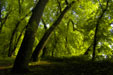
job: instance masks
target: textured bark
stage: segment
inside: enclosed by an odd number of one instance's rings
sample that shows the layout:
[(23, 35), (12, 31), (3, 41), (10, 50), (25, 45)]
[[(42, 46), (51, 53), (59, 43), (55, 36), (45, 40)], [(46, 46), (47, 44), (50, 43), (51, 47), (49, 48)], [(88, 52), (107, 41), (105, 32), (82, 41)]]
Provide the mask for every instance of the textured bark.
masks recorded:
[(75, 2), (70, 3), (66, 8), (65, 8), (57, 19), (50, 28), (46, 31), (44, 35), (37, 46), (36, 47), (32, 55), (32, 59), (33, 61), (37, 61), (40, 53), (41, 51), (45, 46), (49, 38), (52, 34), (52, 33), (57, 26), (58, 26), (65, 14), (71, 7)]
[(93, 51), (92, 57), (92, 61), (95, 61), (96, 51), (97, 39), (98, 41), (97, 36), (98, 38), (97, 34), (99, 27), (100, 22), (102, 18), (104, 15), (104, 14), (106, 11), (108, 7), (108, 4), (110, 0), (107, 0), (106, 7), (106, 8), (102, 10), (102, 12), (97, 21), (95, 32), (94, 38)]
[(27, 26), (24, 38), (22, 44), (15, 60), (14, 65), (12, 71), (13, 72), (20, 72), (18, 73), (23, 72), (29, 71), (28, 68), (28, 64), (32, 53), (33, 45), (35, 38), (36, 33), (37, 31), (38, 25), (36, 24), (39, 24), (41, 17), (43, 13), (45, 7), (48, 1), (49, 0), (39, 0), (39, 1), (34, 8), (32, 12), (32, 14), (28, 23)]

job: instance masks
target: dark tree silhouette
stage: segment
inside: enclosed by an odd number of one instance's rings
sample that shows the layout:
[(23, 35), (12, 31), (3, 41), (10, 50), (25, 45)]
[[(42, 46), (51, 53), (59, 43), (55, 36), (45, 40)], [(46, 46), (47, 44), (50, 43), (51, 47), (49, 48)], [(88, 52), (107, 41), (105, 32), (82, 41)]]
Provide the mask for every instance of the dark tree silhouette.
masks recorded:
[(45, 46), (49, 38), (52, 34), (52, 33), (59, 24), (67, 11), (68, 11), (75, 2), (74, 1), (68, 5), (67, 6), (61, 13), (60, 15), (50, 28), (47, 30), (42, 38), (39, 43), (36, 47), (32, 55), (32, 59), (33, 61), (37, 61), (39, 57), (39, 55), (41, 51)]
[(20, 72), (18, 73), (23, 72), (29, 71), (28, 66), (29, 61), (32, 53), (33, 44), (35, 40), (35, 36), (37, 31), (38, 25), (40, 21), (42, 15), (45, 7), (48, 1), (49, 0), (39, 0), (38, 2), (32, 11), (32, 14), (28, 23), (27, 26), (24, 38), (22, 44), (15, 60), (14, 65), (12, 71), (13, 72)]
[(93, 49), (92, 60), (93, 62), (95, 60), (96, 52), (95, 54), (96, 50), (96, 46), (98, 42), (97, 41), (98, 39), (97, 38), (98, 36), (97, 35), (99, 27), (100, 22), (102, 18), (104, 15), (104, 14), (106, 11), (108, 7), (109, 1), (111, 0), (107, 0), (106, 4), (106, 8), (104, 9), (102, 9), (102, 13), (101, 14), (97, 20), (95, 32), (94, 39)]

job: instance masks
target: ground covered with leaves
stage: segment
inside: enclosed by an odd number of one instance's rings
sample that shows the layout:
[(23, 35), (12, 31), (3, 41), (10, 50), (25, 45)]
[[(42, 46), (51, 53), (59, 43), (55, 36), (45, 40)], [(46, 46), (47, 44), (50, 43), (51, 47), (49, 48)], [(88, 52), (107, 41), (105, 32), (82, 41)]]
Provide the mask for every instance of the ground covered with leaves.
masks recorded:
[(0, 75), (113, 75), (113, 63), (112, 63), (108, 61), (100, 61), (96, 62), (88, 61), (84, 61), (73, 59), (62, 59), (46, 60), (42, 60), (38, 62), (33, 62), (29, 64), (30, 66), (30, 72), (25, 73), (21, 74), (14, 74), (10, 73), (13, 63), (13, 59), (4, 59), (0, 60)]

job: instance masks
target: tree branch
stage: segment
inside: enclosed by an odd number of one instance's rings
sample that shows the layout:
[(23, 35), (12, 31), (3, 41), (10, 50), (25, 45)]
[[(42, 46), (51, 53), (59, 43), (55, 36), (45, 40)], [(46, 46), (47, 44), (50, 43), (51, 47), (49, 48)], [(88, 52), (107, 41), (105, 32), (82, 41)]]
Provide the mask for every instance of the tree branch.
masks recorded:
[(68, 5), (69, 4), (67, 0), (65, 0), (66, 5)]
[(103, 7), (100, 1), (101, 0), (98, 0), (99, 4), (99, 5), (101, 8), (103, 12)]
[(53, 31), (54, 31), (54, 29), (58, 26), (65, 14), (71, 7), (75, 2), (70, 3), (66, 8), (65, 6), (65, 8), (62, 12), (57, 19), (48, 30), (47, 30), (42, 38), (36, 47), (32, 55), (32, 57), (33, 61), (37, 61), (39, 59), (36, 57), (39, 57), (40, 51), (43, 50), (43, 49), (47, 43), (47, 42), (51, 36)]
[(45, 31), (47, 28), (46, 24), (43, 18), (42, 19), (41, 18), (42, 22), (44, 25)]
[(96, 60), (95, 59), (96, 46), (98, 42), (97, 43), (98, 38), (97, 40), (97, 34), (99, 27), (100, 22), (102, 18), (104, 15), (104, 14), (106, 11), (108, 7), (108, 4), (110, 0), (107, 0), (106, 7), (103, 11), (99, 17), (97, 21), (95, 32), (94, 39), (93, 48), (93, 52), (92, 56), (93, 54), (92, 61)]
[(60, 14), (62, 12), (61, 5), (59, 0), (57, 0), (59, 11), (60, 9)]
[(10, 10), (5, 17), (5, 18), (2, 19), (1, 17), (1, 21), (0, 32), (1, 33), (3, 26), (5, 23), (9, 15), (12, 11), (13, 10)]

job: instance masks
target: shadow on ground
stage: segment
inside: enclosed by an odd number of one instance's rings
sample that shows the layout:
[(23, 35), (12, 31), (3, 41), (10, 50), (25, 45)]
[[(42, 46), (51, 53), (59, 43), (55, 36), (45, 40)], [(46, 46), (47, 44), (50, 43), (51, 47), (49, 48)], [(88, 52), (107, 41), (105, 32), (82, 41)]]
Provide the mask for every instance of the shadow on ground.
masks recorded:
[[(77, 61), (70, 59), (72, 60), (68, 59), (70, 60), (66, 59), (64, 60), (60, 59), (57, 59), (57, 61), (54, 60), (52, 63), (52, 60), (50, 61), (51, 60), (47, 61), (48, 60), (44, 61), (44, 60), (37, 63), (35, 62), (36, 63), (32, 63), (31, 62), (30, 67), (31, 72), (24, 74), (13, 74), (16, 75), (113, 75), (113, 63), (106, 61), (90, 62), (92, 61)], [(11, 68), (5, 68), (7, 69), (3, 68), (5, 69), (0, 69), (0, 75), (13, 75), (11, 74), (10, 73)]]

